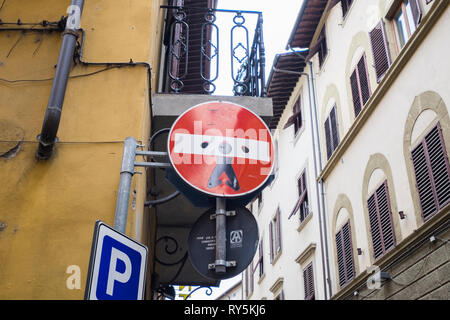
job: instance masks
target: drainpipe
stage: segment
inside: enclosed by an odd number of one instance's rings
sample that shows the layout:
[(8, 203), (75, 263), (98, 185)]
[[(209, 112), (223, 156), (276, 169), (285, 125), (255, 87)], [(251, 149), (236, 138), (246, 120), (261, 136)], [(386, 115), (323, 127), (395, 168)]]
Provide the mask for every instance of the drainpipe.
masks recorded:
[(65, 30), (63, 33), (63, 38), (51, 91), (44, 119), (41, 132), (38, 136), (39, 145), (36, 154), (37, 158), (43, 160), (49, 159), (53, 152), (54, 145), (57, 141), (57, 133), (60, 121), (63, 103), (71, 65), (73, 58), (78, 35), (77, 31), (79, 27), (78, 23), (81, 18), (81, 14), (83, 9), (84, 0), (72, 0), (71, 5), (69, 8), (70, 12), (67, 21)]
[[(321, 196), (323, 211), (323, 225), (325, 237), (326, 264), (327, 271), (328, 275), (327, 282), (329, 290), (329, 298), (331, 298), (332, 292), (330, 270), (329, 254), (327, 236), (326, 210), (325, 207), (325, 196), (323, 184), (323, 180), (320, 180), (321, 192)], [(310, 60), (309, 62), (311, 77), (311, 82), (314, 105), (314, 110), (316, 130), (317, 139), (319, 144), (317, 149), (319, 158), (319, 172), (322, 172), (323, 168), (322, 167), (322, 160), (320, 148), (320, 138), (318, 128), (318, 121), (316, 100), (315, 96), (314, 81), (314, 76), (312, 64)], [(316, 179), (317, 182), (317, 176)]]
[[(317, 171), (317, 163), (313, 121), (313, 109), (314, 109), (316, 129), (317, 139), (319, 138), (317, 127), (316, 101), (311, 68), (311, 79), (308, 73), (288, 70), (285, 70), (272, 67), (273, 72), (277, 72), (302, 76), (303, 75), (307, 77), (310, 112), (311, 130), (313, 153), (313, 158), (315, 178), (316, 194), (321, 195), (322, 201), (322, 206), (324, 209), (323, 194), (323, 186), (320, 194), (317, 180), (318, 176)], [(328, 246), (326, 238), (325, 215), (323, 217), (324, 221), (322, 221), (322, 212), (319, 197), (317, 197), (317, 201), (319, 222), (319, 228), (321, 247), (322, 269), (325, 299), (329, 299), (331, 296), (331, 290), (330, 283), (327, 278), (327, 272), (329, 276)], [(319, 165), (321, 171), (321, 166), (320, 143), (318, 150), (319, 154)], [(301, 55), (294, 51), (294, 53), (299, 55), (300, 57), (305, 58)], [(328, 287), (329, 296), (327, 293), (327, 283), (329, 288)], [(322, 231), (322, 226), (324, 226), (324, 231)], [(324, 254), (324, 246), (326, 252)], [(311, 62), (309, 62), (311, 67)]]

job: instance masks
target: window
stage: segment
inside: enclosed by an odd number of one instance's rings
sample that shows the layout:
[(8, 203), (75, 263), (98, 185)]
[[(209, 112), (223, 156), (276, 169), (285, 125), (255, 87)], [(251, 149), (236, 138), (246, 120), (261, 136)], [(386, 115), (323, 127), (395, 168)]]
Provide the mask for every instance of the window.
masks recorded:
[(450, 199), (450, 174), (449, 163), (442, 133), (439, 122), (412, 151), (411, 156), (413, 164), (422, 212), (423, 219), (427, 220), (436, 213), (448, 203)]
[(300, 96), (294, 105), (293, 110), (293, 114), (287, 121), (284, 127), (284, 129), (285, 129), (293, 124), (294, 124), (294, 133), (296, 136), (298, 132), (301, 128), (302, 126), (302, 122), (301, 103), (301, 96)]
[(308, 54), (304, 60), (308, 60), (317, 53), (319, 53), (319, 66), (321, 67), (327, 55), (328, 49), (327, 50), (327, 45), (325, 31), (325, 27), (324, 25), (319, 36), (314, 45), (310, 47), (309, 53)]
[(263, 242), (263, 238), (262, 236), (259, 245), (259, 257), (257, 263), (259, 270), (259, 278), (263, 278), (262, 277), (264, 274), (264, 257)]
[(315, 300), (314, 284), (314, 280), (313, 267), (312, 262), (303, 270), (304, 286), (304, 292), (305, 300)]
[(351, 76), (350, 79), (351, 88), (354, 107), (355, 117), (358, 116), (362, 108), (369, 99), (371, 95), (367, 70), (366, 65), (367, 65), (366, 61), (365, 54), (363, 54)]
[(396, 35), (399, 47), (403, 48), (406, 43), (416, 29), (420, 21), (422, 15), (420, 7), (418, 0), (406, 0), (401, 2), (399, 7), (396, 12), (393, 18), (393, 24), (396, 31)]
[(291, 213), (288, 218), (289, 219), (298, 211), (300, 214), (300, 222), (303, 222), (305, 220), (309, 213), (308, 200), (307, 188), (306, 179), (306, 169), (300, 176), (298, 180), (298, 186), (299, 198), (292, 212)]
[(303, 222), (307, 216), (309, 212), (308, 203), (307, 187), (306, 182), (306, 170), (305, 170), (300, 177), (298, 181), (299, 199), (300, 220), (300, 222)]
[(262, 192), (261, 192), (257, 195), (258, 205), (258, 210), (261, 210), (262, 206)]
[(381, 20), (373, 30), (369, 32), (371, 44), (374, 60), (375, 69), (378, 83), (380, 81), (388, 69), (391, 63), (388, 48), (385, 32), (383, 19)]
[(254, 289), (254, 284), (253, 263), (252, 261), (245, 271), (244, 277), (245, 285), (245, 294), (247, 298), (252, 294)]
[(387, 251), (395, 246), (396, 241), (393, 227), (392, 216), (390, 205), (387, 181), (385, 180), (383, 184), (379, 187), (376, 190), (369, 198), (367, 202), (373, 249), (374, 257), (376, 259), (384, 255)]
[(325, 33), (325, 25), (322, 29), (322, 30), (319, 37), (320, 41), (319, 52), (318, 50), (319, 56), (319, 66), (321, 67), (327, 55), (327, 45)]
[(345, 17), (353, 1), (354, 0), (341, 0), (342, 10), (344, 18)]
[(327, 159), (329, 159), (334, 151), (337, 147), (339, 143), (339, 139), (338, 126), (336, 110), (336, 105), (333, 105), (335, 106), (331, 109), (330, 113), (325, 122), (325, 131), (326, 143), (327, 155)]
[(275, 216), (272, 220), (269, 225), (270, 245), (270, 252), (271, 262), (275, 262), (274, 261), (277, 256), (281, 251), (281, 232), (280, 213), (280, 209), (278, 208)]
[(281, 290), (279, 294), (273, 299), (275, 300), (285, 300), (284, 294), (284, 290)]
[(351, 234), (350, 221), (347, 221), (343, 226), (337, 233), (335, 237), (336, 242), (337, 258), (338, 262), (339, 284), (341, 288), (348, 283), (354, 278), (355, 274), (353, 255), (353, 249), (352, 245)]

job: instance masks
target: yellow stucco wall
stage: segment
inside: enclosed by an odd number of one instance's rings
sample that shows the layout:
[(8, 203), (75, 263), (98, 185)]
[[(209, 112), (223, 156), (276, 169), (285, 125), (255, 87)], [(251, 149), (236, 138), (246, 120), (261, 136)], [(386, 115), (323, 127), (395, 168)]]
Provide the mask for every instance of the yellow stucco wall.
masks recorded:
[[(127, 136), (133, 136), (140, 142), (147, 143), (150, 131), (149, 83), (146, 66), (126, 66), (79, 78), (71, 78), (68, 83), (58, 135), (59, 141), (51, 158), (46, 161), (38, 161), (35, 157), (37, 146), (36, 137), (40, 132), (51, 88), (52, 81), (10, 83), (0, 80), (0, 154), (14, 146), (23, 138), (19, 151), (10, 158), (0, 158), (0, 299), (83, 299), (94, 225), (98, 218), (113, 226), (123, 142)], [(159, 9), (160, 1), (136, 0), (100, 0), (85, 2), (81, 25), (85, 32), (83, 60), (89, 62), (126, 62), (130, 60), (149, 63), (152, 68), (152, 83), (157, 77), (158, 58), (163, 11)], [(12, 31), (0, 31), (0, 78), (11, 80), (22, 79), (45, 79), (53, 77), (61, 43), (60, 32), (49, 33)], [(0, 13), (3, 22), (16, 21), (19, 17), (23, 22), (56, 21), (65, 15), (69, 0), (23, 0), (6, 2)], [(144, 211), (146, 173), (134, 176), (132, 190), (136, 190), (135, 206), (131, 195), (128, 216), (127, 234), (145, 243), (148, 238), (148, 218)], [(71, 275), (65, 271), (72, 265), (80, 266), (81, 289), (67, 289), (66, 282)], [(102, 66), (85, 66), (73, 65), (71, 76), (91, 73), (106, 68)]]

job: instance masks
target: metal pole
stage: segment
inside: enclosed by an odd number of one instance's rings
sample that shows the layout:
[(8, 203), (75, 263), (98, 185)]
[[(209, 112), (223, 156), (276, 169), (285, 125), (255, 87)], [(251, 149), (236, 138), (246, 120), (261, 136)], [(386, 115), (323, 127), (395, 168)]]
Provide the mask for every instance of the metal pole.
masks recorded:
[(124, 233), (126, 232), (126, 226), (128, 209), (131, 186), (132, 177), (134, 174), (134, 166), (135, 158), (136, 154), (137, 142), (134, 137), (127, 137), (124, 143), (124, 148), (123, 153), (118, 192), (116, 208), (114, 225), (114, 229), (119, 232)]
[[(327, 234), (326, 208), (325, 204), (324, 193), (323, 180), (320, 181), (322, 206), (323, 210), (322, 212), (323, 216), (323, 223), (325, 242), (324, 240), (325, 245), (325, 249), (326, 253), (325, 253), (327, 273), (328, 274), (327, 278), (328, 290), (329, 288), (328, 295), (328, 299), (330, 299), (332, 295), (332, 289), (330, 277), (330, 267), (328, 247)], [(312, 64), (310, 60), (309, 62), (311, 77), (311, 81), (312, 93), (314, 105), (314, 112), (316, 132), (319, 147), (317, 148), (318, 152), (319, 162), (318, 160), (320, 173), (322, 170), (322, 160), (320, 148), (320, 138), (318, 128), (318, 122), (316, 100), (316, 96), (314, 86), (314, 76)]]
[(216, 248), (215, 273), (226, 273), (226, 199), (217, 197), (216, 200)]

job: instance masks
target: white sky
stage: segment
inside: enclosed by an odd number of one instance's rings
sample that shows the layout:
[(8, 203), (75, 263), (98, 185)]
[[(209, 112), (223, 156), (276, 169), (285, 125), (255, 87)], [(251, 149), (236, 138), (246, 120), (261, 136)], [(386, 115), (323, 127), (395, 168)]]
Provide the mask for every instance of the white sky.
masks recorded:
[[(291, 32), (302, 4), (304, 0), (219, 0), (217, 8), (224, 9), (259, 11), (263, 12), (263, 27), (266, 58), (266, 82), (269, 76), (273, 60), (277, 53), (285, 52), (286, 45)], [(228, 79), (219, 78), (215, 83), (217, 87), (214, 95), (233, 95), (231, 90), (233, 84), (230, 77), (230, 29), (232, 25), (233, 14), (229, 13), (217, 14), (216, 23), (220, 29), (219, 40), (220, 44), (219, 53), (220, 57), (219, 65), (220, 69), (219, 73), (225, 75)], [(206, 295), (207, 289), (202, 288), (192, 294), (189, 300), (203, 299), (208, 300), (215, 299), (243, 278), (241, 274), (233, 278), (221, 281), (220, 288), (212, 287), (212, 293), (210, 296)], [(249, 43), (250, 47), (253, 39), (253, 32), (255, 25), (255, 21), (252, 21), (251, 15), (245, 15), (246, 20), (245, 24), (249, 30)], [(185, 287), (181, 293), (188, 294), (188, 287)], [(179, 296), (175, 299), (181, 299)], [(192, 290), (196, 288), (192, 286)]]

